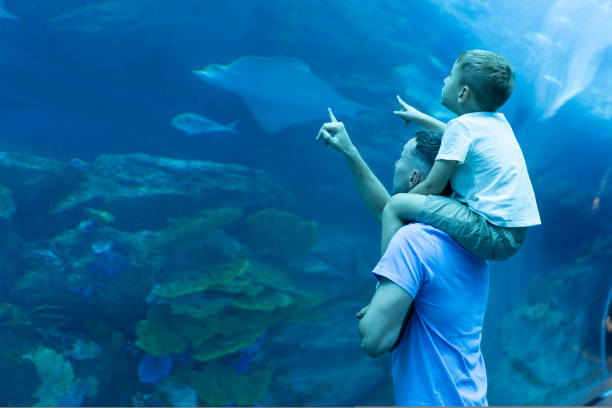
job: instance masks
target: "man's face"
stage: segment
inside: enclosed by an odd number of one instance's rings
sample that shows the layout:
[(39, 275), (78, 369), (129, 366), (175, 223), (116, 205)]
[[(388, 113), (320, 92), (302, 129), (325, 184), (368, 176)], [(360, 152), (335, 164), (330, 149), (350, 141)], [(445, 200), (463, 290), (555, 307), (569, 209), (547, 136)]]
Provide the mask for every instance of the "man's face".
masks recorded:
[(395, 168), (393, 184), (393, 194), (401, 193), (405, 193), (411, 190), (420, 180), (420, 172), (418, 169), (418, 165), (417, 161), (419, 160), (415, 154), (416, 142), (416, 138), (413, 138), (405, 144), (400, 157), (395, 164)]
[(457, 101), (459, 90), (461, 89), (460, 80), (460, 76), (461, 74), (456, 62), (455, 63), (448, 77), (446, 77), (444, 81), (444, 85), (442, 89), (441, 98), (441, 104), (456, 113), (458, 106), (458, 101)]

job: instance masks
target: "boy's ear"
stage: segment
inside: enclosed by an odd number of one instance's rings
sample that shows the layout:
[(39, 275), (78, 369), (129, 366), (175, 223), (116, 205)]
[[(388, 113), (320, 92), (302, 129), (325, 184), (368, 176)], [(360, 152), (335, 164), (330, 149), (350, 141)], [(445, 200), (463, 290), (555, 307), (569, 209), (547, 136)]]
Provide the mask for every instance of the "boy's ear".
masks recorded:
[(470, 95), (471, 93), (471, 91), (469, 87), (464, 85), (465, 86), (462, 86), (458, 93), (458, 103), (462, 103), (466, 101)]

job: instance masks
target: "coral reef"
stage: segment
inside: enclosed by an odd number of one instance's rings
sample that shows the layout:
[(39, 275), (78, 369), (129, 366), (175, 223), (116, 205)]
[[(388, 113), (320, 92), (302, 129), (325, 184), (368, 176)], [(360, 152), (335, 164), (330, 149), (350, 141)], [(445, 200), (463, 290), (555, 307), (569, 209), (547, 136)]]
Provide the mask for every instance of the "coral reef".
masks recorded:
[[(500, 336), (504, 357), (490, 372), (493, 376), (506, 380), (491, 383), (490, 393), (494, 395), (507, 395), (504, 404), (524, 403), (535, 404), (565, 404), (575, 401), (588, 386), (598, 381), (603, 372), (598, 341), (595, 345), (585, 334), (594, 331), (599, 339), (603, 302), (612, 284), (612, 276), (602, 273), (612, 261), (612, 240), (606, 236), (598, 236), (572, 254), (569, 262), (546, 274), (536, 274), (528, 282), (523, 293), (523, 301), (501, 320)], [(514, 395), (499, 389), (510, 384), (521, 392)], [(529, 333), (529, 342), (525, 338), (525, 333)]]
[(213, 362), (205, 365), (200, 371), (184, 370), (176, 375), (196, 390), (197, 395), (204, 405), (213, 406), (243, 406), (253, 405), (263, 397), (268, 389), (273, 371), (271, 367), (251, 372), (246, 375), (238, 374), (230, 368), (219, 363)]
[(303, 222), (294, 214), (284, 211), (280, 211), (269, 209), (250, 215), (247, 219), (247, 225), (251, 238), (250, 245), (257, 251), (261, 253), (280, 257), (289, 258), (301, 256), (314, 247), (318, 238), (317, 225), (313, 222)]
[(42, 383), (34, 395), (39, 398), (38, 406), (57, 406), (62, 398), (69, 390), (73, 386), (74, 374), (72, 365), (58, 353), (51, 349), (42, 346), (22, 357), (25, 359), (31, 360), (34, 364), (39, 375), (42, 380)]
[(167, 218), (196, 215), (200, 209), (226, 207), (238, 203), (247, 203), (251, 206), (261, 206), (272, 202), (281, 196), (282, 189), (267, 173), (236, 165), (199, 161), (181, 160), (149, 156), (144, 154), (132, 155), (101, 155), (92, 164), (90, 169), (86, 171), (84, 181), (59, 203), (57, 201), (52, 214), (62, 220), (68, 217), (80, 219), (87, 218), (86, 209), (93, 208), (113, 214), (115, 218), (114, 222), (121, 225), (124, 231), (136, 231), (144, 229), (157, 229), (165, 227)]
[[(21, 386), (3, 393), (6, 402), (16, 405), (78, 405), (105, 401), (98, 391), (114, 387), (131, 394), (123, 403), (146, 404), (254, 404), (266, 394), (274, 371), (267, 363), (254, 358), (266, 344), (264, 335), (277, 324), (320, 319), (322, 315), (315, 307), (325, 299), (324, 294), (295, 288), (291, 276), (295, 268), (287, 259), (301, 256), (317, 243), (317, 226), (289, 212), (264, 209), (281, 196), (281, 189), (266, 173), (235, 165), (157, 158), (145, 155), (101, 156), (90, 165), (77, 161), (66, 164), (33, 156), (4, 154), (5, 161), (0, 166), (0, 177), (15, 177), (10, 184), (0, 185), (0, 217), (10, 221), (12, 227), (1, 237), (9, 244), (0, 259), (15, 272), (15, 280), (6, 280), (6, 300), (0, 304), (0, 325), (6, 330), (8, 348), (3, 354), (5, 365), (20, 365), (22, 374), (41, 378), (28, 393)], [(25, 229), (19, 217), (40, 203), (44, 196), (44, 182), (56, 188)], [(114, 361), (132, 369), (113, 374)], [(95, 358), (96, 364), (85, 364)]]
[(0, 377), (0, 405), (5, 406), (33, 405), (35, 402), (34, 394), (41, 383), (41, 379), (37, 373), (35, 365), (29, 360), (15, 360), (0, 356), (0, 373), (4, 373)]
[(203, 266), (202, 270), (191, 270), (185, 271), (173, 279), (156, 286), (153, 291), (154, 295), (166, 298), (171, 298), (204, 291), (211, 287), (222, 284), (225, 282), (232, 281), (243, 273), (248, 267), (250, 263), (246, 260), (236, 260), (231, 262), (218, 265)]
[(8, 188), (0, 184), (0, 219), (7, 220), (11, 218), (16, 209), (16, 207), (13, 198), (13, 192)]

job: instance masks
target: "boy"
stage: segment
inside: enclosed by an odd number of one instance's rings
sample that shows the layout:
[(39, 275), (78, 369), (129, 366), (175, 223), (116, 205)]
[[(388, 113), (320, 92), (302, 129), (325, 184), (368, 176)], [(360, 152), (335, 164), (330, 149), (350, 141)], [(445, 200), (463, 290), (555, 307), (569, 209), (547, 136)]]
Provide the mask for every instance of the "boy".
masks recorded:
[[(431, 225), (447, 233), (472, 254), (486, 260), (504, 260), (515, 254), (523, 243), (527, 227), (541, 224), (534, 193), (521, 150), (511, 128), (503, 114), (494, 112), (508, 99), (514, 87), (514, 76), (511, 66), (505, 58), (488, 51), (470, 50), (459, 55), (449, 76), (445, 79), (440, 103), (459, 116), (446, 124), (422, 113), (398, 99), (404, 110), (393, 112), (407, 121), (413, 121), (428, 128), (443, 131), (441, 147), (433, 167), (427, 178), (408, 193), (393, 195), (387, 203), (382, 215), (382, 227), (381, 248), (384, 253), (391, 238), (397, 230), (407, 222), (416, 221)], [(453, 198), (439, 196), (449, 181), (454, 191)]]

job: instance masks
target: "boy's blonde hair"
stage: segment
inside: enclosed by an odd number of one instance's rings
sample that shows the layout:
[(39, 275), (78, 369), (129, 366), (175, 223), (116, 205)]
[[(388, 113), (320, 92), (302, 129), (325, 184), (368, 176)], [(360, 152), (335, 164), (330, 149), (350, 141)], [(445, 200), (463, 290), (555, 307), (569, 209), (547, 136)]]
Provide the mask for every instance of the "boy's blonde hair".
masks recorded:
[(461, 53), (456, 62), (461, 74), (461, 82), (469, 87), (474, 95), (476, 100), (482, 111), (494, 112), (505, 103), (513, 91), (515, 82), (514, 73), (509, 61), (505, 58), (492, 52), (483, 50), (474, 49)]

